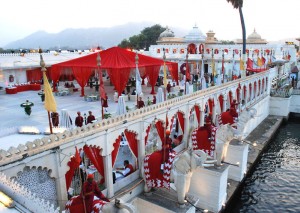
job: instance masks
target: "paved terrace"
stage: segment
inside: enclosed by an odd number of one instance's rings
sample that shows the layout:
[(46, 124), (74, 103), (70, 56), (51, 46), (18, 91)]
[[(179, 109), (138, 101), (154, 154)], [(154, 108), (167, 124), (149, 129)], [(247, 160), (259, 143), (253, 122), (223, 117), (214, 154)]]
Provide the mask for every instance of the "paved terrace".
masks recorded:
[[(44, 104), (38, 94), (39, 91), (26, 91), (24, 92), (20, 92), (16, 94), (0, 94), (0, 106), (2, 123), (0, 121), (0, 149), (8, 150), (11, 145), (16, 147), (21, 143), (25, 143), (28, 141), (32, 141), (35, 139), (44, 137), (46, 135), (40, 134), (36, 135), (24, 134), (16, 134), (19, 127), (26, 126), (32, 126), (38, 128), (42, 133), (49, 125), (47, 112), (44, 107)], [(71, 117), (74, 125), (75, 118), (77, 115), (77, 111), (88, 114), (88, 111), (92, 111), (96, 118), (101, 120), (101, 105), (100, 101), (89, 102), (84, 100), (84, 97), (80, 97), (80, 88), (79, 91), (69, 95), (61, 96), (54, 96), (57, 104), (57, 111), (60, 115), (62, 109), (66, 109)], [(107, 113), (111, 113), (113, 117), (117, 110), (117, 104), (114, 100), (113, 96), (115, 92), (113, 86), (104, 86), (108, 96), (108, 104)], [(33, 102), (32, 112), (30, 116), (26, 115), (23, 108), (19, 105), (28, 100)], [(148, 96), (151, 101), (153, 96), (150, 93), (152, 87), (143, 86), (143, 99), (146, 105)], [(125, 103), (130, 109), (134, 109), (137, 101), (126, 101)], [(85, 86), (85, 94), (98, 94), (95, 90)]]

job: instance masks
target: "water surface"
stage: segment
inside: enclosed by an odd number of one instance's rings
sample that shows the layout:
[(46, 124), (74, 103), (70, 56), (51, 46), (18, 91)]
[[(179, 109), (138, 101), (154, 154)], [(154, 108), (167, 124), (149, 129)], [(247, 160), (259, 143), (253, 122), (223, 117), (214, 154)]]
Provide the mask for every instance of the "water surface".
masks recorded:
[(288, 122), (282, 125), (274, 139), (270, 143), (266, 150), (263, 154), (261, 159), (254, 170), (253, 174), (245, 180), (245, 183), (240, 198), (233, 209), (227, 212), (243, 212), (247, 213), (258, 212), (268, 212), (272, 213), (281, 212), (300, 212), (300, 130), (300, 118), (291, 118)]

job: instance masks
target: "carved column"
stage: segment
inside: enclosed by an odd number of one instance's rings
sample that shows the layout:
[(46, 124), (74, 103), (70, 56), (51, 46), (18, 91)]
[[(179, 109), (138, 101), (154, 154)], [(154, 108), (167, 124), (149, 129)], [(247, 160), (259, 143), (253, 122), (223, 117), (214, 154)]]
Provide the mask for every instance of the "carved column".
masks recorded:
[(145, 141), (144, 141), (146, 134), (144, 126), (145, 125), (147, 124), (143, 121), (140, 123), (140, 127), (138, 133), (138, 154), (139, 158), (138, 160), (139, 164), (139, 168), (141, 171), (143, 161), (145, 156)]
[(112, 169), (112, 158), (111, 154), (108, 155), (103, 157), (104, 159), (104, 171), (105, 181), (107, 189), (107, 197), (111, 198), (112, 197), (114, 196), (113, 184)]

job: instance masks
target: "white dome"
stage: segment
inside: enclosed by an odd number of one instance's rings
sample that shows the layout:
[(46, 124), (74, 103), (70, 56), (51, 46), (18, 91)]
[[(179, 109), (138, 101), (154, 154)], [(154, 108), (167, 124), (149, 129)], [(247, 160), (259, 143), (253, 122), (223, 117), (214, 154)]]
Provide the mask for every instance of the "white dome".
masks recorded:
[(205, 42), (206, 38), (206, 36), (201, 32), (197, 26), (194, 26), (192, 30), (190, 31), (188, 35), (185, 36), (185, 41), (188, 42)]
[(168, 26), (167, 26), (165, 31), (160, 34), (159, 38), (168, 37), (174, 37), (175, 36), (173, 31), (168, 28)]
[(257, 33), (255, 29), (254, 28), (254, 32), (253, 33), (249, 35), (247, 39), (251, 39), (249, 40), (253, 39), (251, 40), (257, 39), (255, 40), (259, 39), (260, 41), (261, 37), (258, 33)]

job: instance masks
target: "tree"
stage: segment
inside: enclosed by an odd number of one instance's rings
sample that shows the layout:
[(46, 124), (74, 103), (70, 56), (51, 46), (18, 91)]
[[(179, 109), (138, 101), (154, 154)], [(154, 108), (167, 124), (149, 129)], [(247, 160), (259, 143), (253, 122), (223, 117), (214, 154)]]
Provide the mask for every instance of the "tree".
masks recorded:
[(160, 25), (156, 24), (158, 25), (154, 25), (151, 27), (144, 28), (144, 30), (142, 30), (140, 34), (132, 36), (128, 39), (124, 39), (118, 46), (124, 48), (142, 49), (147, 50), (149, 49), (150, 45), (152, 45), (156, 44), (156, 42), (159, 36), (165, 29), (166, 28), (162, 28)]
[(235, 9), (239, 9), (240, 18), (242, 29), (242, 34), (243, 46), (242, 50), (243, 56), (243, 61), (245, 61), (246, 57), (246, 31), (244, 19), (242, 10), (243, 4), (243, 0), (227, 0), (227, 2), (230, 2), (233, 6)]

